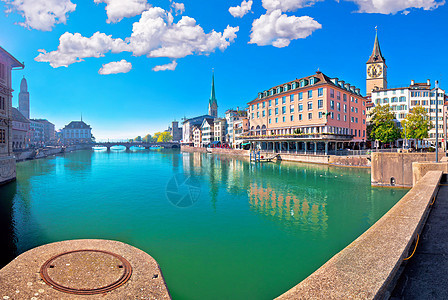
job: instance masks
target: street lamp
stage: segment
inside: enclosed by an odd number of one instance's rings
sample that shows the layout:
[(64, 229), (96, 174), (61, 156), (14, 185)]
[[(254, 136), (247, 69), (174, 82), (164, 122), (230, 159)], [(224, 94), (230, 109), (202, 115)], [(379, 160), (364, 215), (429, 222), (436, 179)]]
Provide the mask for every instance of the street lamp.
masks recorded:
[(436, 79), (435, 84), (435, 91), (436, 111), (436, 162), (438, 162), (438, 149), (439, 151), (438, 142), (438, 82)]

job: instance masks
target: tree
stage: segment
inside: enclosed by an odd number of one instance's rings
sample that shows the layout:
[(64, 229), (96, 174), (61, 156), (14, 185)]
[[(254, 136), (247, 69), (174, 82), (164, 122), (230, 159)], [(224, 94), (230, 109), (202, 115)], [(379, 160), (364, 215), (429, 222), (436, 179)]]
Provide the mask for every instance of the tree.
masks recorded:
[(403, 138), (408, 139), (413, 139), (422, 140), (429, 137), (429, 131), (434, 127), (430, 119), (426, 110), (421, 106), (416, 106), (407, 114), (406, 119), (402, 121), (403, 130), (402, 134)]
[(134, 141), (137, 142), (141, 142), (142, 140), (141, 136), (136, 136), (138, 137), (134, 138)]
[(382, 106), (378, 105), (373, 110), (371, 114), (372, 117), (371, 120), (370, 128), (367, 130), (369, 134), (368, 134), (371, 140), (378, 140), (383, 143), (393, 142), (400, 138), (401, 131), (394, 120), (395, 118), (394, 114), (390, 110), (390, 106), (386, 105)]
[(298, 128), (296, 129), (295, 129), (293, 133), (296, 134), (301, 134), (302, 133), (300, 129)]
[(162, 132), (158, 137), (157, 142), (168, 142), (172, 140), (173, 138), (170, 132)]
[(156, 134), (155, 132), (152, 138), (152, 142), (158, 142), (159, 137), (161, 134), (161, 132), (157, 132)]
[(150, 134), (146, 134), (148, 135), (144, 136), (142, 140), (147, 143), (152, 141), (152, 138)]

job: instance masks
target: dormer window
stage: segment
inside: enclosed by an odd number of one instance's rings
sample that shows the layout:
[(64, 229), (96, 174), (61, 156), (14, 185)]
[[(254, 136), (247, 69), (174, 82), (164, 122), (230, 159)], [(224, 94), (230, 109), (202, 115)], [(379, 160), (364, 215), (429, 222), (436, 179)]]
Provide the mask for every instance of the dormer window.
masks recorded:
[(315, 84), (315, 78), (313, 77), (311, 78), (310, 79), (309, 84), (311, 85)]
[(301, 80), (300, 83), (300, 87), (306, 87), (304, 86), (308, 85), (308, 80)]
[(293, 82), (292, 87), (292, 89), (296, 89), (298, 86), (297, 82)]

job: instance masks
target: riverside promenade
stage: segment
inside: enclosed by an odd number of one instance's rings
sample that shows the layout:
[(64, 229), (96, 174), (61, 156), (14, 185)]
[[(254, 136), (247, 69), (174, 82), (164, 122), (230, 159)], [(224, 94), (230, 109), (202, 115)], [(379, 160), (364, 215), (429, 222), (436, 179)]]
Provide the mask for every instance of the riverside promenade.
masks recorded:
[(392, 294), (391, 299), (448, 299), (448, 263), (447, 259), (448, 253), (448, 229), (446, 216), (448, 215), (448, 188), (447, 177), (444, 175), (438, 194), (421, 235), (414, 255), (408, 262), (403, 271)]

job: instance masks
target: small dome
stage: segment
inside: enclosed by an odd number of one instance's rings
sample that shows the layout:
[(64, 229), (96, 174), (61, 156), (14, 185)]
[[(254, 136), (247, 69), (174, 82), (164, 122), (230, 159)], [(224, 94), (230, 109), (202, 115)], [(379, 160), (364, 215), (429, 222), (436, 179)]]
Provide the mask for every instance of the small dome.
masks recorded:
[(27, 82), (24, 76), (21, 81), (20, 87), (20, 91), (23, 92), (28, 92)]

